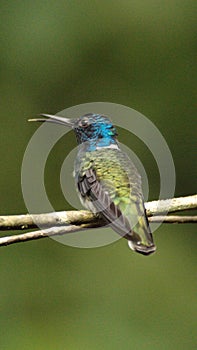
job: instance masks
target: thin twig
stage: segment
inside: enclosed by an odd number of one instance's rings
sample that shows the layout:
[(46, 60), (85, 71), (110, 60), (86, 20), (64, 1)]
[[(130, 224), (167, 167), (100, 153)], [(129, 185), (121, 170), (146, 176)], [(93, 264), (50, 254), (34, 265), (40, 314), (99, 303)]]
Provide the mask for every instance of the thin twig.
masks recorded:
[(79, 231), (85, 230), (89, 228), (95, 228), (100, 227), (100, 225), (88, 224), (83, 224), (78, 226), (76, 225), (59, 226), (41, 230), (28, 232), (23, 234), (9, 236), (0, 238), (0, 246), (6, 246), (12, 244), (17, 243), (44, 238), (60, 235), (64, 235), (69, 233), (73, 233)]
[[(0, 238), (0, 246), (3, 246), (21, 242), (43, 238), (51, 236), (62, 235), (79, 231), (85, 230), (89, 228), (97, 228), (103, 226), (104, 222), (99, 217), (94, 215), (90, 212), (84, 210), (80, 211), (66, 211), (43, 214), (33, 214), (0, 216), (0, 230), (24, 230), (40, 227), (42, 230), (15, 235)], [(178, 212), (191, 209), (197, 209), (197, 195), (191, 195), (193, 196), (182, 197), (159, 201), (156, 201), (145, 203), (146, 208), (149, 221), (152, 223), (164, 222), (165, 223), (197, 223), (197, 216), (170, 216), (160, 215), (152, 216), (156, 214), (163, 214), (169, 212)]]
[(148, 218), (150, 223), (161, 223), (159, 222), (166, 223), (182, 223), (180, 224), (187, 223), (197, 223), (197, 216), (153, 216)]
[(91, 212), (83, 210), (78, 211), (64, 211), (48, 213), (40, 214), (29, 214), (0, 216), (0, 231), (11, 230), (25, 230), (34, 228), (39, 227), (45, 228), (55, 226), (61, 226), (67, 224), (76, 224), (87, 223), (95, 222), (96, 218)]
[(155, 201), (153, 201), (145, 203), (147, 214), (149, 216), (168, 213), (177, 212), (185, 210), (197, 209), (197, 195), (195, 194), (196, 195), (184, 196), (186, 197), (181, 197), (170, 199)]
[[(0, 216), (0, 230), (4, 231), (7, 230), (25, 230), (34, 228), (38, 227), (47, 228), (54, 226), (61, 226), (67, 224), (78, 225), (82, 223), (92, 223), (98, 222), (99, 219), (89, 211), (81, 210), (77, 211), (63, 211), (51, 213), (39, 214), (14, 215)], [(145, 203), (147, 214), (149, 216), (164, 214), (173, 212), (178, 211), (178, 212), (191, 209), (197, 209), (197, 195), (191, 195), (193, 196), (182, 197), (164, 200), (156, 201), (149, 202)], [(158, 222), (164, 221), (163, 219)]]
[[(6, 246), (11, 244), (23, 242), (33, 240), (60, 235), (64, 235), (66, 234), (75, 232), (89, 229), (90, 228), (97, 228), (101, 226), (98, 221), (98, 223), (90, 224), (82, 224), (78, 226), (76, 225), (61, 226), (53, 227), (46, 229), (35, 231), (30, 232), (22, 234), (9, 236), (0, 238), (0, 246)], [(165, 223), (196, 223), (197, 221), (197, 216), (190, 217), (172, 216), (167, 217), (159, 216), (155, 216), (157, 217), (153, 217), (149, 218), (149, 221), (153, 223), (157, 223), (162, 221)]]

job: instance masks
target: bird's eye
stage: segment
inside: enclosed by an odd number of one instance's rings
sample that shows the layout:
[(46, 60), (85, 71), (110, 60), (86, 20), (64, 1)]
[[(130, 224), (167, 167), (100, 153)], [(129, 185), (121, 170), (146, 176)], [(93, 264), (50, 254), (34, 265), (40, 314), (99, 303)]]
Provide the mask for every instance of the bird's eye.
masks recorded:
[(84, 127), (84, 128), (89, 126), (89, 122), (88, 118), (85, 118), (80, 121), (80, 126), (83, 127)]

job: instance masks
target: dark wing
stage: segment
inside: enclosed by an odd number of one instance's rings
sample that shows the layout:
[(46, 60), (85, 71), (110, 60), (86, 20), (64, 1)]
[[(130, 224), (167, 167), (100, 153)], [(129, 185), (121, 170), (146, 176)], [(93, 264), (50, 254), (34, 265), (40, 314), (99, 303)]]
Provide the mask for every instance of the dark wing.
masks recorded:
[(132, 231), (128, 220), (122, 213), (120, 209), (111, 199), (107, 191), (103, 188), (101, 183), (97, 180), (95, 170), (91, 168), (86, 170), (83, 176), (79, 176), (78, 181), (78, 188), (80, 193), (82, 197), (88, 198), (92, 203), (96, 210), (116, 232), (128, 239), (131, 239)]

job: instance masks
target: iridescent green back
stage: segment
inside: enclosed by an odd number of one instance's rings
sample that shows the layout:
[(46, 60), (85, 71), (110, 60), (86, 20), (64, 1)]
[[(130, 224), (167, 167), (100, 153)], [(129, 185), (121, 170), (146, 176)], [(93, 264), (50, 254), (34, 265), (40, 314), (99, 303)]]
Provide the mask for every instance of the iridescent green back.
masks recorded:
[(136, 168), (127, 155), (118, 149), (103, 148), (95, 151), (81, 153), (81, 157), (78, 161), (76, 167), (76, 172), (82, 177), (84, 176), (86, 171), (93, 168), (95, 171), (97, 179), (103, 188), (109, 195), (114, 204), (119, 207), (122, 213), (129, 221), (131, 229), (139, 235), (143, 244), (150, 244), (146, 240), (153, 242), (145, 212), (142, 192), (141, 183), (141, 178)]

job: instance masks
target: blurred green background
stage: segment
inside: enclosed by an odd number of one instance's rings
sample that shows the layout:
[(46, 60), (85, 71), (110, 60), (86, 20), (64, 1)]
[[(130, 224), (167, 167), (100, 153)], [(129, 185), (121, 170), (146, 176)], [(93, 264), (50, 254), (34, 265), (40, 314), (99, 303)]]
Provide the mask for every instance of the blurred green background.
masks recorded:
[[(114, 102), (132, 107), (145, 115), (160, 129), (172, 152), (177, 173), (176, 196), (194, 194), (196, 190), (196, 172), (194, 110), (194, 99), (196, 78), (194, 69), (196, 20), (195, 16), (196, 2), (188, 0), (154, 1), (75, 1), (1, 1), (1, 53), (0, 57), (1, 77), (1, 119), (0, 138), (1, 160), (0, 183), (0, 214), (23, 213), (27, 211), (23, 200), (20, 181), (21, 164), (26, 147), (37, 126), (26, 123), (28, 118), (43, 112), (54, 113), (76, 104), (98, 101)], [(70, 349), (114, 349), (147, 349), (197, 349), (196, 319), (197, 315), (196, 241), (196, 225), (162, 225), (154, 234), (158, 249), (155, 255), (146, 257), (130, 252), (124, 239), (105, 247), (94, 249), (80, 249), (64, 246), (51, 239), (47, 239), (1, 248), (0, 261), (0, 349)], [(57, 144), (46, 165), (46, 186), (51, 200), (57, 211), (69, 208), (60, 190), (58, 172), (67, 151), (75, 145), (75, 138), (71, 133)], [(120, 131), (121, 141), (130, 145), (142, 161), (148, 174), (151, 189), (150, 199), (157, 199), (159, 179), (156, 166), (150, 152), (135, 138), (132, 144), (130, 135)]]

